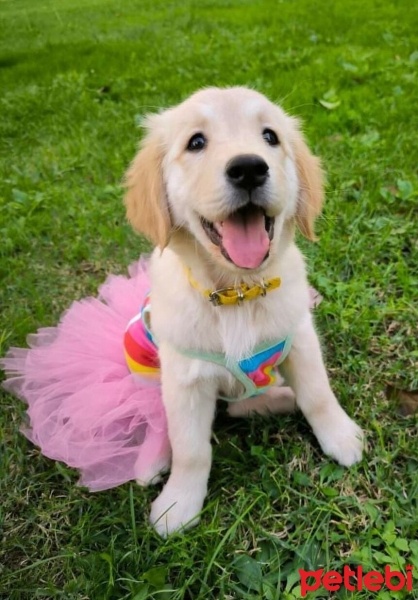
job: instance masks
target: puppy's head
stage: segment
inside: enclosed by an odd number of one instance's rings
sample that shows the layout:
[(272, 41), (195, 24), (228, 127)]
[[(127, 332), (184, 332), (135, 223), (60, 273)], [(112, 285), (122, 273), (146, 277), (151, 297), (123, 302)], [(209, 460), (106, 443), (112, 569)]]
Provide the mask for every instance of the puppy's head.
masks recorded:
[(284, 227), (295, 220), (304, 236), (314, 240), (314, 222), (321, 209), (323, 195), (320, 162), (310, 152), (299, 129), (298, 122), (257, 92), (243, 88), (216, 89), (210, 88), (198, 92), (181, 104), (160, 114), (148, 116), (144, 124), (148, 132), (136, 157), (126, 175), (127, 192), (126, 197), (127, 215), (133, 226), (161, 248), (166, 246), (173, 231), (186, 231), (218, 262), (235, 270), (257, 270), (263, 268), (280, 247), (280, 238)]

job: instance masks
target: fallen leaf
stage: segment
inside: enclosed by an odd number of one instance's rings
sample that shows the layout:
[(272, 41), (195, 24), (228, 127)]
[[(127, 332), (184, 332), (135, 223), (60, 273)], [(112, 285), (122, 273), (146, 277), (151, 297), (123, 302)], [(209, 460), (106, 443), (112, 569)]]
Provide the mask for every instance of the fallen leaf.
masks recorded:
[(327, 91), (319, 101), (319, 102), (322, 106), (328, 110), (333, 110), (340, 106), (341, 102), (335, 90), (331, 89), (332, 90)]
[(328, 110), (333, 110), (340, 106), (341, 102), (340, 100), (337, 100), (333, 102), (330, 102), (323, 99), (320, 99), (319, 102), (322, 106)]
[(397, 411), (400, 415), (404, 416), (408, 416), (414, 414), (418, 411), (418, 390), (414, 390), (410, 391), (401, 389), (389, 383), (388, 383), (386, 387), (386, 397), (390, 400), (394, 401), (397, 405)]
[(386, 328), (386, 333), (390, 335), (391, 334), (398, 331), (400, 327), (400, 323), (396, 321), (393, 321), (389, 323), (389, 324)]

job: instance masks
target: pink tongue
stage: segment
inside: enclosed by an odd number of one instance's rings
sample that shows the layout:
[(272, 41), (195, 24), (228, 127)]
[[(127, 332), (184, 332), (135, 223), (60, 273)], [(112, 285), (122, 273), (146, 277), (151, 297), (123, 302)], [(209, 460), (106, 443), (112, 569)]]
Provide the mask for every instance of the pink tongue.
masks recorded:
[(268, 234), (265, 228), (265, 218), (263, 212), (257, 209), (246, 213), (235, 213), (222, 223), (222, 240), (223, 246), (231, 259), (237, 266), (245, 268), (256, 268), (261, 264), (269, 249), (269, 241)]

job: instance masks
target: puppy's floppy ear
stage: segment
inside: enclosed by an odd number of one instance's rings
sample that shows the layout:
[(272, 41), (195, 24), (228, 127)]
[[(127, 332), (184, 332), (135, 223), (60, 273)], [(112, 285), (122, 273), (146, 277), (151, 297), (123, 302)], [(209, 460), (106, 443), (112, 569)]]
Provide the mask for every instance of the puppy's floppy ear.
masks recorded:
[(125, 175), (125, 186), (127, 190), (125, 197), (125, 204), (128, 218), (134, 229), (143, 234), (156, 245), (163, 248), (167, 245), (172, 226), (162, 173), (162, 164), (164, 152), (161, 130), (158, 126), (161, 115), (150, 115), (145, 122), (145, 126), (148, 131), (140, 146), (140, 150), (134, 159)]
[(291, 119), (296, 127), (294, 132), (293, 145), (299, 183), (299, 192), (296, 216), (296, 222), (302, 234), (308, 239), (313, 241), (317, 239), (314, 232), (314, 225), (316, 217), (320, 214), (322, 207), (324, 197), (323, 182), (323, 172), (321, 166), (320, 159), (311, 153), (300, 130), (297, 120)]

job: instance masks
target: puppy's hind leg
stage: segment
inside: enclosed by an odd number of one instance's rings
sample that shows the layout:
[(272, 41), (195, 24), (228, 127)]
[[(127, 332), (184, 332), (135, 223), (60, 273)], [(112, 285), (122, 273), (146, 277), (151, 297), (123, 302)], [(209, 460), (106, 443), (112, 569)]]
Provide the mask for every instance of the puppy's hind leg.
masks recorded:
[(162, 475), (169, 470), (171, 461), (171, 449), (168, 435), (164, 433), (149, 431), (147, 442), (148, 453), (140, 452), (136, 461), (134, 468), (135, 479), (139, 485), (144, 486), (152, 485), (157, 483), (162, 480)]
[(273, 386), (264, 393), (238, 402), (230, 403), (228, 407), (228, 414), (233, 417), (247, 417), (253, 414), (259, 414), (265, 416), (272, 414), (287, 414), (293, 412), (296, 408), (296, 401), (294, 392), (290, 387), (284, 386)]

